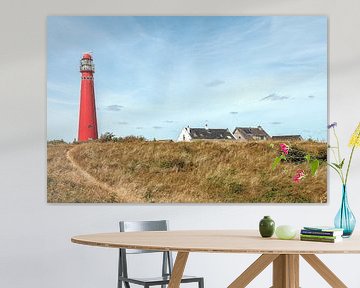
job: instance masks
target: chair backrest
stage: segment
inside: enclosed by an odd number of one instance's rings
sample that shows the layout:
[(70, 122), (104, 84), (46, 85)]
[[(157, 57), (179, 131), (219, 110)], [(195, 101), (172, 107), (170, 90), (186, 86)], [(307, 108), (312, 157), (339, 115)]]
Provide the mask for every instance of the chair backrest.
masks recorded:
[[(141, 250), (131, 249), (119, 249), (119, 275), (123, 276), (128, 277), (127, 268), (127, 259), (126, 255), (129, 254), (152, 253), (159, 253), (159, 252), (163, 253), (162, 274), (163, 276), (168, 275), (172, 273), (173, 261), (171, 253), (168, 251), (165, 252), (159, 251)], [(120, 228), (120, 232), (129, 232), (152, 231), (167, 231), (169, 227), (167, 220), (159, 220), (155, 221), (120, 221), (119, 224)], [(130, 287), (128, 283), (128, 287)]]
[[(120, 232), (124, 232), (157, 231), (167, 231), (169, 226), (167, 220), (158, 220), (154, 221), (121, 221), (119, 222), (120, 228)], [(130, 254), (151, 253), (155, 253), (160, 251), (142, 250), (130, 249), (126, 249), (126, 254)]]
[(167, 231), (168, 229), (168, 221), (166, 220), (157, 220), (153, 221), (121, 221), (119, 222), (120, 226), (120, 231), (122, 232), (126, 232), (147, 231)]

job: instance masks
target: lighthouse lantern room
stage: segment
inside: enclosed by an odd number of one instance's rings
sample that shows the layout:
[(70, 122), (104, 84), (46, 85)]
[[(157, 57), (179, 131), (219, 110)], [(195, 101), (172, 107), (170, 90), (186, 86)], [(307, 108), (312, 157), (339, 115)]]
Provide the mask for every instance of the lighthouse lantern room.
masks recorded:
[(80, 93), (80, 104), (79, 119), (78, 140), (79, 142), (91, 140), (98, 139), (97, 121), (96, 114), (95, 96), (94, 85), (94, 78), (95, 68), (92, 57), (90, 53), (85, 53), (80, 61), (81, 84)]

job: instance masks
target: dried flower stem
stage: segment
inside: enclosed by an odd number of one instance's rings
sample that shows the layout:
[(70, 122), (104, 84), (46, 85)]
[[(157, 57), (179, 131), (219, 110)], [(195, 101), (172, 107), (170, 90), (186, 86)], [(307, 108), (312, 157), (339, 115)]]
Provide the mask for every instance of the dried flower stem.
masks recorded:
[(347, 183), (349, 171), (350, 166), (352, 161), (353, 155), (356, 145), (356, 144), (360, 137), (360, 131), (357, 135), (352, 148), (348, 164), (346, 173), (345, 182), (345, 186)]
[[(335, 160), (336, 161), (338, 165), (340, 165), (342, 161), (340, 150), (339, 139), (336, 132), (335, 127), (334, 125), (333, 128), (333, 132), (335, 136), (337, 144), (337, 147), (336, 147), (338, 155), (338, 160), (335, 153), (333, 149), (331, 149), (333, 152)], [(343, 184), (346, 184), (343, 173), (342, 169), (338, 169), (334, 166), (333, 165), (328, 163), (328, 165), (334, 169), (339, 175)]]
[(346, 185), (347, 183), (349, 171), (350, 165), (352, 161), (354, 151), (356, 146), (354, 145), (351, 151), (351, 152), (348, 165), (347, 168), (345, 180), (344, 184)]

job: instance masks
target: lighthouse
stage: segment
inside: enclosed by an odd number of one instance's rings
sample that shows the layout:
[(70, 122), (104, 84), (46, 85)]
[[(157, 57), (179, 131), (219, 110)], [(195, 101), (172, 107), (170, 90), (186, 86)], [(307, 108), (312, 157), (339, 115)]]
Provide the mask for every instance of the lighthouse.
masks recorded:
[(81, 84), (80, 93), (80, 101), (79, 120), (78, 137), (78, 141), (85, 141), (98, 139), (97, 121), (96, 114), (95, 96), (94, 87), (94, 78), (95, 68), (92, 57), (90, 53), (85, 53), (80, 61)]

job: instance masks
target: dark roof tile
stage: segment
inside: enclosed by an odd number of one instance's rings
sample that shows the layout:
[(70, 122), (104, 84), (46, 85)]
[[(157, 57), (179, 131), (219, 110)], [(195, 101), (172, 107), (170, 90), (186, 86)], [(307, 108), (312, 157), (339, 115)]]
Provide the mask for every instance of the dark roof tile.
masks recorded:
[(272, 139), (275, 140), (303, 140), (302, 136), (300, 135), (279, 135), (277, 136), (273, 136)]
[(264, 129), (260, 127), (255, 128), (251, 127), (236, 127), (233, 133), (234, 133), (238, 130), (243, 136), (246, 139), (253, 139), (253, 137), (266, 137), (264, 138), (269, 139), (271, 138), (270, 135), (268, 135)]
[(186, 128), (190, 130), (190, 136), (194, 139), (202, 139), (213, 140), (217, 139), (230, 140), (235, 140), (234, 136), (231, 133), (228, 129), (224, 129), (196, 128)]

